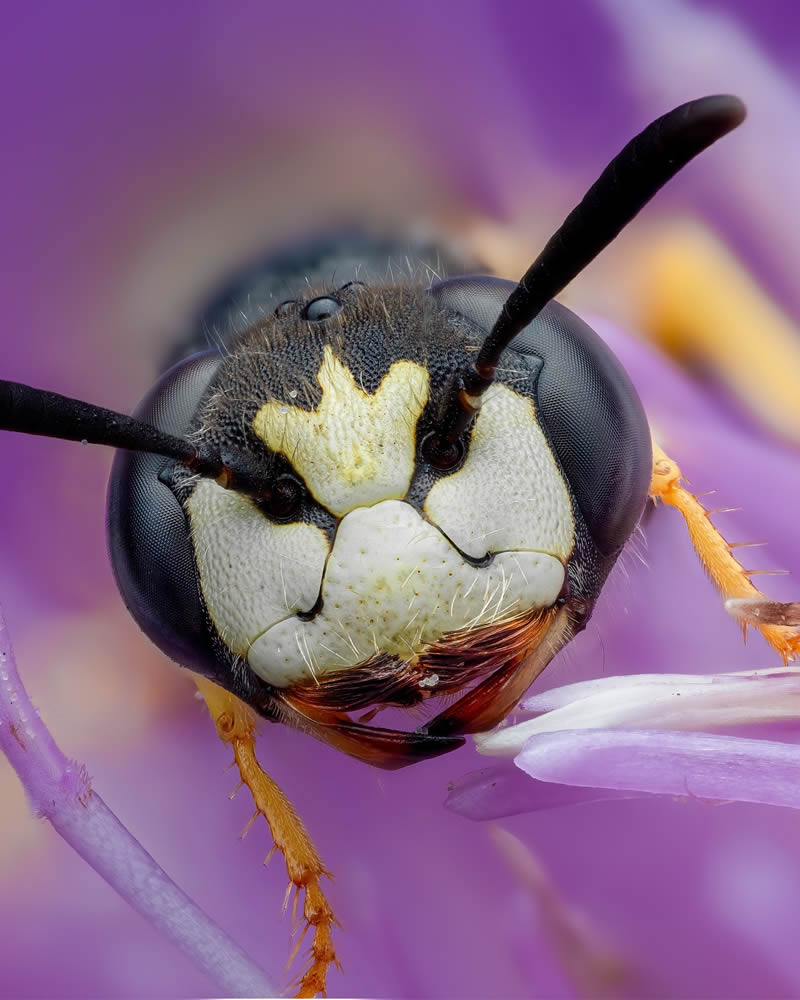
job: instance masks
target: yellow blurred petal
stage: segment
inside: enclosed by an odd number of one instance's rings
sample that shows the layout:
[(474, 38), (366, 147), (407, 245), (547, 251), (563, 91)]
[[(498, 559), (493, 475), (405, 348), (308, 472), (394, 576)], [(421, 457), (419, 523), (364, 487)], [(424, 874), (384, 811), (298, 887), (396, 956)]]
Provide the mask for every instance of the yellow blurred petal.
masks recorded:
[(678, 359), (710, 370), (773, 431), (800, 444), (800, 331), (771, 300), (724, 244), (699, 224), (686, 221), (663, 229), (640, 248), (635, 266), (640, 329)]

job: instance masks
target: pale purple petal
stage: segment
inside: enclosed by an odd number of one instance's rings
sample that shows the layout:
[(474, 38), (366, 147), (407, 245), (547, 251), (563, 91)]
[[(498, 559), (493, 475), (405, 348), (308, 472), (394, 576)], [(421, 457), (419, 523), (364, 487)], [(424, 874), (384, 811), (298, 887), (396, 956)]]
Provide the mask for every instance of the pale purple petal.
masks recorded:
[(599, 787), (725, 801), (740, 801), (800, 808), (800, 752), (797, 747), (781, 743), (712, 734), (638, 730), (579, 730), (547, 733), (530, 739), (515, 760), (518, 767), (534, 779), (587, 787)]
[(501, 764), (469, 772), (450, 783), (444, 805), (453, 812), (472, 820), (488, 820), (541, 810), (554, 809), (577, 804), (614, 799), (639, 797), (635, 793), (599, 788), (582, 788), (576, 786), (536, 780), (505, 764)]
[(653, 691), (663, 687), (671, 687), (677, 690), (689, 685), (702, 687), (728, 680), (748, 680), (760, 677), (800, 676), (800, 668), (776, 669), (770, 670), (739, 671), (712, 675), (668, 673), (647, 673), (619, 676), (606, 676), (573, 683), (530, 694), (519, 703), (519, 710), (526, 713), (537, 714), (553, 711), (595, 695), (606, 694), (621, 688), (625, 690), (648, 689)]
[(626, 997), (641, 997), (646, 989), (632, 956), (627, 956), (616, 947), (603, 928), (563, 896), (538, 857), (529, 846), (500, 826), (492, 826), (491, 836), (499, 852), (534, 905), (541, 924), (552, 945), (553, 954), (561, 959), (561, 965), (576, 997), (590, 997), (594, 1000), (621, 1000)]

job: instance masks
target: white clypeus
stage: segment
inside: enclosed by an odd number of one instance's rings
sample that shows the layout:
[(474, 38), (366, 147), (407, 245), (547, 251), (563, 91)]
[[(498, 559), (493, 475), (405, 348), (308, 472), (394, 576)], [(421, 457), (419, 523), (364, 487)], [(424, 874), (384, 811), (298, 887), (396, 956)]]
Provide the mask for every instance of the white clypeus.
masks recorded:
[[(565, 578), (561, 559), (543, 552), (520, 551), (499, 553), (486, 568), (470, 566), (443, 534), (406, 502), (390, 500), (351, 512), (342, 519), (326, 566), (327, 542), (322, 532), (306, 524), (274, 525), (247, 502), (210, 482), (201, 483), (189, 502), (203, 594), (215, 626), (231, 649), (246, 658), (251, 668), (266, 681), (280, 687), (362, 662), (378, 651), (409, 657), (445, 633), (493, 622), (535, 607), (548, 607), (556, 600)], [(323, 607), (310, 622), (295, 616), (314, 607), (321, 589)]]
[(252, 644), (248, 660), (255, 672), (278, 687), (303, 677), (358, 664), (379, 651), (407, 658), (446, 633), (491, 623), (532, 608), (550, 606), (556, 599), (564, 581), (564, 565), (555, 557), (537, 552), (499, 553), (488, 567), (471, 567), (437, 528), (425, 521), (413, 507), (401, 501), (386, 501), (370, 508), (361, 508), (348, 514), (341, 522), (322, 583), (322, 610), (310, 622), (291, 618), (274, 625)]

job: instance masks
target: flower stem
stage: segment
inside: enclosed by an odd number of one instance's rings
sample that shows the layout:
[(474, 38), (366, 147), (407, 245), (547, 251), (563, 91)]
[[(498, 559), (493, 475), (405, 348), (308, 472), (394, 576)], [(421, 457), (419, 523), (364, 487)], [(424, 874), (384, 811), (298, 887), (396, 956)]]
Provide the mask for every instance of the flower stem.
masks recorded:
[(84, 767), (67, 759), (54, 740), (31, 701), (18, 674), (5, 621), (0, 610), (0, 747), (18, 774), (36, 812), (50, 821), (59, 834), (138, 912), (212, 978), (225, 995), (240, 997), (265, 997), (278, 995), (258, 966), (171, 879), (93, 790)]

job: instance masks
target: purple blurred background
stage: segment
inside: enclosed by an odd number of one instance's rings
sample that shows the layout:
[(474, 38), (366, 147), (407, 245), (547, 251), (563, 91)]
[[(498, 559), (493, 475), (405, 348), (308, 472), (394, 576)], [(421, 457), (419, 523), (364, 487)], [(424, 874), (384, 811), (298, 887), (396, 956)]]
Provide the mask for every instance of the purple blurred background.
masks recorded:
[[(418, 221), (461, 233), (469, 221), (488, 221), (537, 247), (619, 147), (650, 119), (684, 100), (721, 89), (740, 94), (751, 109), (747, 125), (679, 177), (640, 223), (681, 215), (703, 219), (722, 235), (796, 321), (800, 306), (794, 275), (800, 195), (800, 18), (793, 3), (585, 0), (561, 4), (487, 3), (309, 4), (41, 4), (5, 11), (0, 32), (3, 154), (0, 163), (2, 254), (2, 375), (128, 410), (150, 385), (167, 345), (201, 295), (253, 253), (302, 231), (355, 219), (391, 227)], [(26, 684), (64, 750), (86, 762), (98, 791), (173, 877), (277, 978), (288, 954), (289, 921), (279, 914), (286, 879), (278, 860), (261, 870), (269, 845), (264, 827), (236, 840), (251, 811), (244, 794), (228, 802), (235, 779), (189, 678), (154, 651), (126, 616), (104, 554), (104, 496), (110, 453), (10, 435), (0, 442), (5, 470), (0, 515), (0, 594)], [(293, 799), (336, 878), (330, 897), (343, 926), (337, 942), (345, 973), (330, 976), (331, 995), (571, 996), (582, 992), (549, 937), (548, 911), (517, 881), (485, 825), (470, 823), (442, 809), (447, 781), (483, 763), (471, 749), (394, 775), (374, 771), (275, 725), (260, 739), (261, 760)], [(713, 808), (701, 802), (638, 801), (603, 803), (512, 818), (505, 822), (539, 857), (559, 893), (601, 935), (631, 974), (610, 990), (642, 996), (793, 996), (800, 992), (795, 930), (800, 919), (800, 819), (794, 812), (740, 805)], [(209, 983), (124, 904), (29, 811), (11, 769), (0, 760), (0, 996), (149, 996), (213, 994)], [(746, 647), (696, 564), (676, 515), (660, 509), (645, 521), (646, 564), (630, 554), (610, 583), (593, 623), (542, 680), (552, 685), (608, 672), (729, 670), (771, 665), (775, 656), (755, 637)], [(721, 507), (741, 503), (745, 511), (720, 523), (734, 538), (771, 540), (766, 563), (800, 572), (798, 451), (770, 437), (651, 352), (610, 331), (650, 410), (697, 489), (718, 488)], [(623, 256), (623, 247), (569, 290), (571, 304), (625, 319)], [(793, 584), (778, 579), (769, 592), (789, 598)]]

